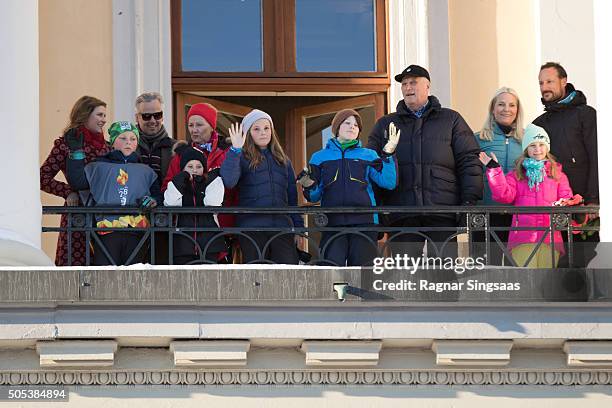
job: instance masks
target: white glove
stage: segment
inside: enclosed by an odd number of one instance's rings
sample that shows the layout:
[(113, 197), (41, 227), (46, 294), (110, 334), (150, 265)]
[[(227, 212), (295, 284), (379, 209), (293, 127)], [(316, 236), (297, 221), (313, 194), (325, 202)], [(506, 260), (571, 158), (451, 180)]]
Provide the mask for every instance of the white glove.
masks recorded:
[(313, 185), (315, 184), (315, 180), (314, 180), (310, 177), (312, 174), (309, 168), (305, 167), (302, 172), (299, 173), (297, 177), (297, 182), (301, 184), (304, 188), (309, 188)]
[(387, 142), (383, 148), (383, 151), (388, 154), (392, 154), (394, 153), (399, 142), (400, 136), (401, 131), (397, 129), (393, 122), (390, 122), (388, 132), (389, 138)]

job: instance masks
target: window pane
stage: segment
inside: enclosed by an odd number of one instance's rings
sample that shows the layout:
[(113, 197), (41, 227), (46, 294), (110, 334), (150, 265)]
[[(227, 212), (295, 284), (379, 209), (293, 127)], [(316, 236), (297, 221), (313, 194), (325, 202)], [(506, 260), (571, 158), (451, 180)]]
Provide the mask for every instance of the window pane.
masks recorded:
[(182, 65), (183, 71), (244, 72), (259, 72), (263, 71), (262, 52), (262, 29), (261, 0), (182, 0)]
[(376, 71), (375, 38), (375, 9), (374, 0), (296, 0), (296, 22), (297, 70), (303, 72), (326, 72)]

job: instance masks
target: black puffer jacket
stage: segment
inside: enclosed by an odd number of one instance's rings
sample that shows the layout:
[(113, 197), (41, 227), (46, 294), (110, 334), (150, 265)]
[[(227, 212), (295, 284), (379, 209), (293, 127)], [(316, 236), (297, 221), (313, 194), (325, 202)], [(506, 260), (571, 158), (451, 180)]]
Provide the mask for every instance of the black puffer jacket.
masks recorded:
[[(392, 121), (401, 132), (400, 140), (396, 150), (396, 156), (398, 164), (398, 188), (381, 196), (384, 205), (424, 206), (429, 205), (458, 205), (464, 203), (474, 203), (482, 198), (483, 190), (482, 167), (478, 157), (480, 148), (473, 136), (473, 132), (459, 113), (450, 109), (442, 107), (435, 96), (429, 96), (429, 104), (421, 118), (417, 118), (407, 107), (402, 99), (398, 104), (395, 112), (378, 119), (369, 137), (368, 146), (380, 154), (388, 138), (388, 127)], [(392, 217), (391, 221), (399, 217)]]
[(599, 203), (597, 138), (596, 110), (587, 104), (585, 95), (568, 83), (566, 87), (566, 96), (575, 91), (575, 96), (569, 103), (564, 104), (557, 101), (549, 104), (543, 102), (545, 106), (545, 113), (535, 119), (533, 123), (544, 128), (549, 135), (551, 143), (551, 152), (563, 166), (563, 170), (568, 177), (573, 192), (582, 195), (587, 203), (595, 204)]

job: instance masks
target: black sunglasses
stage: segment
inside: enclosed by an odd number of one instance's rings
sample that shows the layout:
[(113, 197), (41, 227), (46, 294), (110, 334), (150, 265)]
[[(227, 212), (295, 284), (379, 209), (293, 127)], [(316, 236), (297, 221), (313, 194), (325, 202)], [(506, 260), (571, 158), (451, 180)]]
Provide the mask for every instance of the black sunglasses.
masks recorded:
[(160, 112), (148, 113), (140, 113), (141, 116), (144, 121), (148, 121), (152, 119), (150, 118), (154, 118), (156, 120), (161, 120), (163, 117), (163, 111), (158, 111)]

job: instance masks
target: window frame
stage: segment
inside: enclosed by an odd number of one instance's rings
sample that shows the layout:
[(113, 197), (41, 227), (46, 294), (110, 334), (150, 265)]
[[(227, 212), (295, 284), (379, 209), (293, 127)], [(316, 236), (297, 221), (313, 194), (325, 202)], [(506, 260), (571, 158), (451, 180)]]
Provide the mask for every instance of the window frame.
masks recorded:
[(171, 0), (170, 5), (171, 9), (172, 83), (174, 91), (312, 91), (313, 87), (321, 91), (342, 92), (386, 92), (391, 81), (388, 72), (388, 0), (374, 0), (375, 29), (376, 71), (338, 72), (296, 72), (296, 42), (295, 2), (285, 0), (262, 0), (263, 58), (263, 72), (228, 72), (182, 71), (182, 0)]

